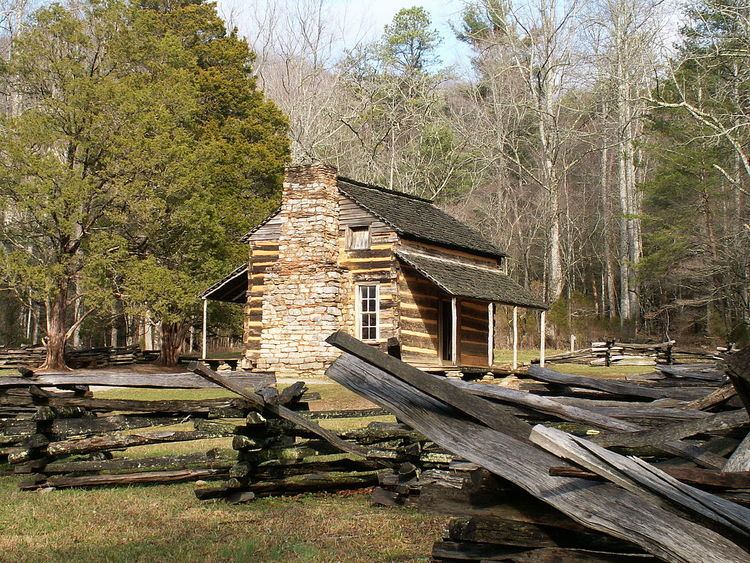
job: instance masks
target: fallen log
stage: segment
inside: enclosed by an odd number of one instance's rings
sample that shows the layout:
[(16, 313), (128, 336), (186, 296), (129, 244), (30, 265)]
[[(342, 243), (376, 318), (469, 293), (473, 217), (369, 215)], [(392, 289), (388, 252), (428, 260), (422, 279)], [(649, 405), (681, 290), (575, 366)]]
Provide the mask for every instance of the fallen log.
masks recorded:
[(159, 432), (102, 435), (88, 438), (50, 442), (46, 449), (48, 455), (53, 456), (90, 453), (101, 451), (170, 442), (188, 441), (221, 437), (226, 435), (212, 432), (192, 431), (163, 431)]

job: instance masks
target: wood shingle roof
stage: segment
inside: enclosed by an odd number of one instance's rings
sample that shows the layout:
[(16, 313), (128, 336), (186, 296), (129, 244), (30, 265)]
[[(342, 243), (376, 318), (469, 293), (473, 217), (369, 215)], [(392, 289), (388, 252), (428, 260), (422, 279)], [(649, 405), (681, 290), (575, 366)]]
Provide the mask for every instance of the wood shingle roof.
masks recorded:
[(441, 210), (428, 200), (376, 186), (368, 185), (339, 176), (338, 185), (340, 192), (393, 228), (400, 236), (491, 257), (505, 257), (506, 253), (487, 240), (478, 232)]
[(474, 266), (451, 258), (434, 256), (406, 250), (396, 250), (396, 254), (398, 258), (450, 295), (529, 308), (547, 309), (547, 305), (538, 299), (529, 291), (500, 270), (478, 265)]

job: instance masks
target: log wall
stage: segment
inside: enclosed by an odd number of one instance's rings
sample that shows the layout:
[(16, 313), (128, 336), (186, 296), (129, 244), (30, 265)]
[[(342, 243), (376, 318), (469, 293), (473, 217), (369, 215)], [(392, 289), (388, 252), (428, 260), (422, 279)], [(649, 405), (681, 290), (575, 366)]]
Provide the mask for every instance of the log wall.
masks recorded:
[[(388, 338), (398, 336), (399, 319), (398, 314), (397, 262), (393, 253), (394, 246), (398, 241), (398, 237), (394, 230), (376, 217), (346, 197), (340, 195), (339, 202), (340, 215), (339, 244), (339, 266), (347, 273), (346, 282), (342, 288), (342, 329), (357, 337), (357, 322), (355, 317), (357, 293), (356, 286), (363, 283), (375, 283), (379, 284), (380, 300), (379, 322), (380, 330), (379, 343), (385, 343)], [(370, 226), (370, 250), (348, 250), (346, 246), (348, 228)]]
[[(249, 291), (245, 310), (244, 333), (245, 357), (248, 362), (249, 366), (256, 366), (259, 358), (261, 338), (263, 297), (266, 289), (265, 280), (268, 269), (276, 263), (279, 253), (279, 243), (278, 238), (271, 238), (272, 233), (280, 229), (282, 223), (278, 221), (271, 225), (270, 221), (251, 236), (251, 240), (249, 252), (249, 261), (250, 267), (248, 273), (249, 278), (248, 283)], [(260, 237), (257, 241), (256, 235)]]
[(400, 316), (400, 336), (403, 361), (417, 365), (430, 366), (441, 365), (439, 337), (439, 302), (441, 293), (436, 286), (409, 267), (401, 266), (398, 278), (398, 284)]

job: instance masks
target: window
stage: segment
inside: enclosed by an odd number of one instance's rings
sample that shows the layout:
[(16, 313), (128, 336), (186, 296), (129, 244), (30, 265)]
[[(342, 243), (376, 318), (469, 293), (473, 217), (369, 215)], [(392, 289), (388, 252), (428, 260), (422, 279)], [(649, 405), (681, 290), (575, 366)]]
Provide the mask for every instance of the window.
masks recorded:
[(368, 250), (370, 247), (370, 233), (369, 226), (363, 226), (361, 227), (350, 227), (347, 231), (347, 250)]
[(373, 341), (378, 339), (379, 335), (378, 323), (379, 309), (379, 289), (378, 285), (359, 285), (357, 288), (357, 307), (359, 338), (364, 341)]

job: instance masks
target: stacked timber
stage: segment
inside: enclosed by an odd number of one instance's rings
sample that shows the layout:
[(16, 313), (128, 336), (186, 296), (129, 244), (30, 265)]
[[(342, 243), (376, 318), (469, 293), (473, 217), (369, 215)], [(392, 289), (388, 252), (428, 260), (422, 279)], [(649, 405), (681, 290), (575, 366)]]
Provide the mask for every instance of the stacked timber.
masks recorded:
[[(331, 413), (297, 413), (286, 407), (286, 400), (304, 385), (300, 382), (287, 388), (279, 395), (269, 388), (257, 393), (249, 392), (230, 379), (202, 364), (192, 364), (193, 371), (210, 381), (240, 395), (250, 402), (255, 410), (247, 416), (245, 427), (234, 437), (232, 446), (238, 453), (237, 461), (230, 470), (229, 479), (217, 484), (197, 483), (195, 494), (200, 500), (223, 499), (232, 503), (248, 502), (259, 496), (293, 494), (309, 491), (326, 491), (367, 488), (377, 483), (379, 471), (408, 463), (419, 464), (422, 468), (446, 466), (454, 457), (422, 435), (399, 423), (371, 423), (366, 427), (339, 434), (322, 428), (312, 418), (331, 418), (345, 414), (349, 418), (353, 411), (335, 411)], [(367, 410), (361, 413), (366, 416), (383, 412)]]
[(542, 387), (535, 393), (435, 377), (377, 351), (340, 332), (327, 340), (344, 352), (326, 372), (334, 380), (394, 413), (402, 421), (463, 461), (454, 461), (447, 471), (410, 472), (408, 466), (382, 478), (376, 501), (381, 504), (414, 504), (419, 508), (452, 516), (443, 538), (434, 545), (432, 556), (437, 561), (607, 561), (640, 560), (695, 561), (747, 561), (750, 556), (750, 418), (750, 348), (727, 358), (727, 372), (704, 365), (692, 372), (683, 368), (641, 383), (571, 376), (533, 365), (528, 374)]
[[(213, 449), (207, 452), (187, 455), (145, 457), (132, 448), (157, 444), (202, 440), (233, 436), (235, 425), (218, 421), (244, 418), (252, 409), (251, 403), (241, 398), (199, 400), (155, 401), (100, 399), (92, 396), (88, 389), (88, 384), (139, 387), (169, 388), (171, 382), (178, 388), (208, 387), (213, 385), (192, 374), (129, 374), (82, 372), (81, 375), (47, 374), (36, 377), (0, 377), (0, 460), (8, 461), (14, 473), (30, 475), (20, 485), (22, 489), (83, 487), (123, 484), (176, 482), (226, 477), (234, 461), (231, 453)], [(275, 380), (270, 374), (252, 375), (241, 373), (235, 378), (240, 385), (264, 389)], [(299, 395), (292, 398), (302, 408), (307, 407)]]

